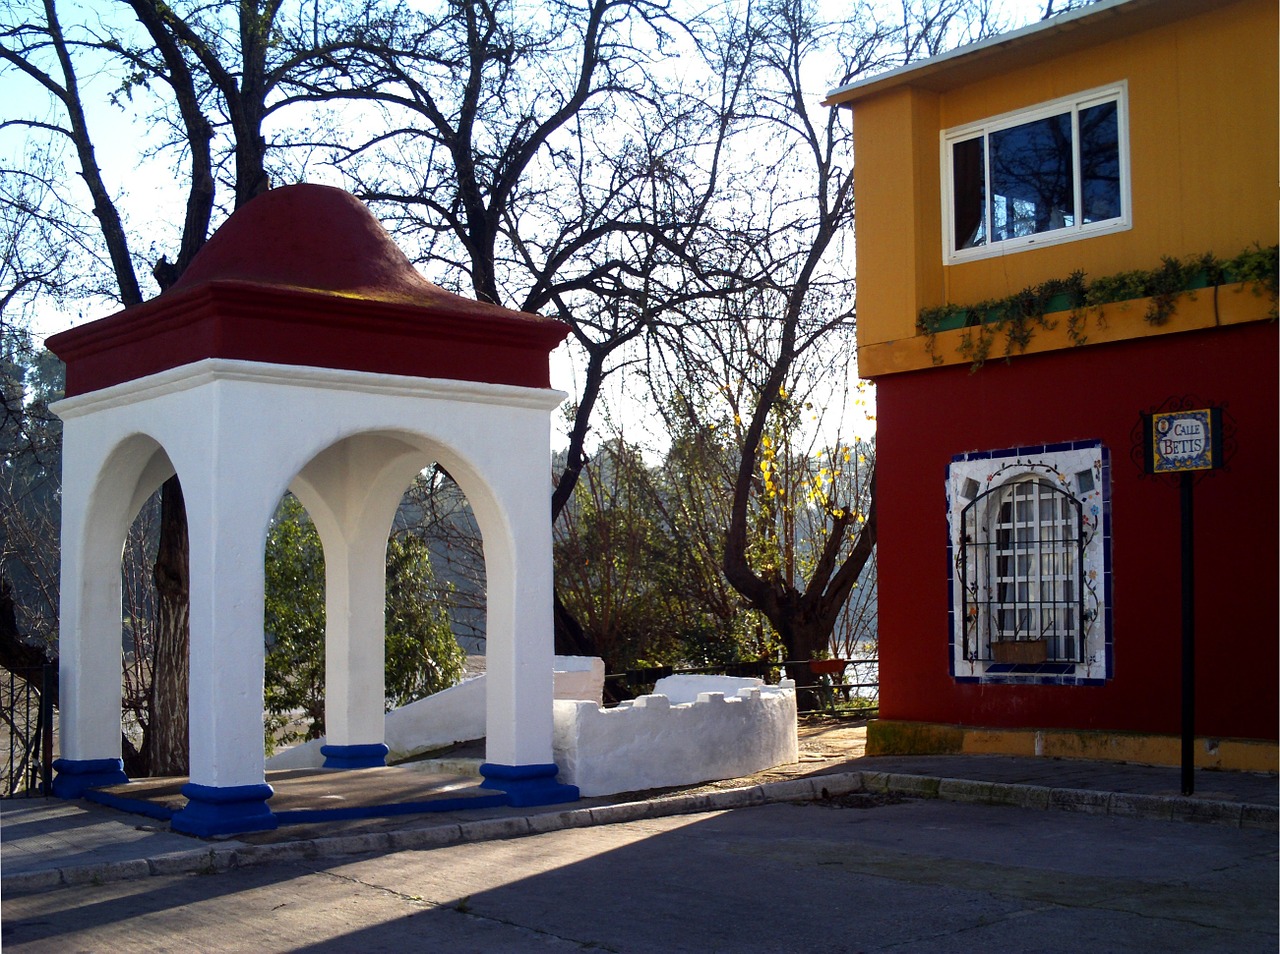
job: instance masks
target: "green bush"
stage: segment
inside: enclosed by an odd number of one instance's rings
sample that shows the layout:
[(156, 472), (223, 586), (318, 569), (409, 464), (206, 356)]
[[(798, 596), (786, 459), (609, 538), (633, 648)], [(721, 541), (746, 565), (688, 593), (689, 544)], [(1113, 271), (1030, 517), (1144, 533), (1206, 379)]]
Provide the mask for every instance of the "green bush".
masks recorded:
[[(298, 500), (290, 495), (283, 500), (269, 530), (265, 563), (265, 609), (266, 649), (264, 699), (266, 748), (324, 736), (325, 664), (325, 624), (324, 555), (318, 532)], [(455, 684), (461, 676), (466, 656), (450, 630), (447, 612), (435, 598), (440, 590), (432, 572), (427, 544), (417, 536), (405, 535), (391, 538), (387, 550), (386, 645), (385, 693), (387, 708), (403, 705)], [(301, 711), (304, 724), (300, 729), (292, 722)]]

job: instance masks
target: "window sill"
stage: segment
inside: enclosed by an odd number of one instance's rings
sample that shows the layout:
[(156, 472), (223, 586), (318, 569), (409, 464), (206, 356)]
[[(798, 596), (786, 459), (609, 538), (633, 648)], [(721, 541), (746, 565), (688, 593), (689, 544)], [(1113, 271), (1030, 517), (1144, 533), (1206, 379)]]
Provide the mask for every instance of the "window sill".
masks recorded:
[(943, 265), (947, 267), (1061, 245), (1131, 230), (1133, 226), (1129, 218), (1117, 218), (1101, 223), (1075, 228), (1040, 232), (1033, 235), (1007, 239), (989, 245), (944, 252)]

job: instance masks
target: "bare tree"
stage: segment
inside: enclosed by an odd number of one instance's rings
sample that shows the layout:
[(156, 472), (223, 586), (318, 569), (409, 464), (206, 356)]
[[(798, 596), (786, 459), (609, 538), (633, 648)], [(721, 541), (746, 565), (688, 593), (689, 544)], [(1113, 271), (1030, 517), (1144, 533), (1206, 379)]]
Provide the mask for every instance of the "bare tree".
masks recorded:
[(58, 592), (57, 584), (59, 504), (60, 422), (47, 406), (61, 394), (60, 365), (31, 347), (30, 334), (23, 328), (7, 322), (0, 331), (0, 388), (3, 394), (3, 418), (0, 422), (0, 597), (6, 605), (0, 621), (0, 664), (7, 668), (39, 665), (56, 656)]
[(1099, 1), (1097, 0), (1044, 0), (1044, 12), (1041, 18), (1046, 20), (1064, 13), (1090, 5)]
[[(451, 2), (401, 26), (381, 41), (320, 62), (307, 78), (313, 100), (331, 105), (344, 98), (378, 110), (371, 132), (329, 153), (361, 195), (376, 206), (432, 277), (448, 287), (464, 275), (476, 297), (528, 312), (549, 311), (570, 323), (580, 369), (565, 453), (552, 493), (553, 520), (561, 514), (587, 461), (586, 446), (605, 382), (633, 357), (631, 349), (660, 321), (679, 321), (686, 303), (718, 293), (704, 272), (709, 262), (695, 253), (710, 198), (717, 188), (717, 139), (726, 120), (725, 107), (675, 75), (678, 53), (699, 57), (698, 38), (658, 0), (556, 0), (547, 4), (499, 0), (491, 3)], [(557, 642), (562, 651), (591, 651), (590, 641), (558, 603)]]
[[(666, 75), (680, 51), (697, 55), (696, 39), (656, 0), (562, 0), (538, 4), (499, 0), (493, 3), (448, 3), (381, 48), (355, 51), (313, 76), (313, 97), (331, 102), (338, 95), (379, 107), (381, 120), (377, 134), (362, 137), (334, 154), (334, 159), (403, 239), (417, 248), (424, 268), (446, 286), (465, 274), (476, 297), (528, 312), (549, 310), (570, 323), (583, 363), (565, 463), (553, 496), (553, 511), (559, 514), (585, 461), (584, 444), (603, 384), (630, 343), (645, 335), (660, 308), (672, 312), (673, 288), (662, 299), (651, 293), (655, 275), (670, 262), (694, 263), (691, 252), (714, 180), (714, 167), (698, 170), (681, 158), (702, 144), (720, 119), (714, 105)], [(709, 288), (685, 287), (681, 296), (709, 294)]]
[[(101, 167), (81, 74), (105, 72), (119, 77), (111, 98), (118, 105), (145, 91), (153, 107), (152, 128), (166, 132), (158, 147), (174, 156), (186, 194), (182, 227), (177, 233), (174, 261), (161, 254), (150, 266), (161, 292), (176, 281), (208, 237), (221, 180), (234, 209), (268, 188), (266, 118), (300, 101), (289, 80), (306, 63), (361, 40), (363, 8), (342, 8), (350, 16), (309, 23), (301, 10), (290, 25), (281, 21), (280, 0), (171, 4), (156, 0), (119, 0), (109, 11), (117, 16), (88, 20), (65, 29), (55, 0), (35, 5), (10, 4), (0, 28), (0, 63), (26, 77), (49, 97), (53, 111), (41, 113), (39, 97), (29, 97), (30, 112), (4, 119), (5, 129), (22, 129), (49, 144), (66, 143), (74, 152), (98, 227), (92, 240), (80, 225), (76, 234), (105, 251), (112, 282), (82, 284), (80, 293), (107, 294), (125, 307), (143, 301), (140, 261), (120, 208), (121, 187), (109, 185)], [(154, 575), (158, 596), (147, 727), (151, 730), (146, 771), (156, 775), (185, 773), (187, 765), (188, 570), (185, 511), (177, 478), (169, 479), (162, 490), (161, 523)], [(76, 197), (50, 188), (52, 200), (40, 213), (53, 223), (76, 223)], [(52, 188), (53, 177), (28, 165), (13, 174)], [(136, 18), (140, 33), (118, 15), (126, 9)]]
[[(840, 22), (824, 22), (806, 0), (770, 0), (747, 7), (722, 25), (718, 40), (725, 64), (740, 56), (747, 68), (719, 71), (721, 84), (741, 83), (734, 120), (755, 137), (755, 162), (743, 176), (728, 177), (720, 195), (731, 203), (711, 216), (714, 244), (748, 252), (731, 255), (737, 267), (717, 302), (649, 352), (649, 379), (660, 386), (656, 399), (671, 415), (692, 415), (688, 426), (706, 426), (705, 413), (725, 413), (732, 424), (737, 453), (722, 555), (725, 578), (777, 631), (791, 659), (806, 659), (826, 649), (847, 616), (850, 596), (872, 566), (876, 533), (874, 459), (847, 439), (827, 437), (824, 445), (808, 422), (832, 396), (829, 382), (849, 377), (855, 292), (850, 251), (855, 212), (851, 134), (838, 113), (818, 105), (821, 91), (982, 36), (995, 27), (989, 5), (952, 0), (922, 3), (903, 0), (899, 8), (856, 4)], [(842, 482), (819, 462), (818, 453), (853, 457)], [(841, 60), (841, 74), (822, 74), (813, 64)]]
[[(725, 580), (770, 619), (795, 653), (811, 646), (843, 605), (874, 540), (874, 508), (861, 523), (830, 510), (827, 550), (810, 579), (781, 585), (751, 561), (753, 522), (760, 512), (760, 448), (788, 388), (794, 400), (831, 352), (848, 348), (852, 273), (843, 255), (854, 211), (848, 134), (808, 89), (840, 80), (817, 55), (833, 49), (844, 59), (846, 80), (979, 36), (990, 26), (982, 0), (904, 0), (896, 18), (878, 18), (879, 5), (855, 5), (841, 24), (823, 24), (801, 0), (780, 0), (678, 17), (664, 0), (446, 0), (424, 12), (375, 0), (115, 0), (97, 17), (64, 28), (55, 0), (11, 0), (0, 20), (0, 68), (45, 93), (5, 105), (4, 130), (26, 130), (39, 148), (4, 181), (3, 205), (21, 193), (39, 221), (55, 225), (71, 258), (26, 258), (14, 294), (105, 290), (126, 306), (142, 299), (147, 269), (162, 289), (174, 282), (202, 245), (214, 221), (268, 187), (271, 177), (299, 177), (325, 162), (373, 204), (437, 282), (519, 310), (552, 312), (570, 323), (580, 376), (568, 425), (569, 444), (552, 491), (552, 515), (561, 514), (583, 470), (606, 384), (640, 368), (655, 381), (725, 381), (739, 430), (723, 560)], [(183, 187), (183, 220), (142, 242), (131, 232), (120, 185), (108, 182), (95, 152), (96, 117), (81, 77), (113, 75), (112, 103), (151, 109), (151, 160), (167, 164)], [(184, 765), (180, 660), (186, 659), (183, 519), (176, 480), (168, 485), (155, 574), (163, 622), (150, 723), (175, 726), (171, 741), (152, 746), (153, 765), (173, 772)], [(33, 157), (56, 155), (55, 142), (76, 156), (87, 202)], [(564, 613), (557, 644), (580, 652), (591, 647)], [(91, 207), (93, 230), (75, 208)]]

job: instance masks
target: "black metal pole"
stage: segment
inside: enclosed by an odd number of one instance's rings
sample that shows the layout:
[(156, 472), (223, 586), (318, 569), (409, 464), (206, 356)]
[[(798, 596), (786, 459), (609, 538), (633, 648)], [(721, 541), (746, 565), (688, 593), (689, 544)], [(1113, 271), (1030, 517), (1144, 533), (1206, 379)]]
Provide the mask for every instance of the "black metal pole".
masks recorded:
[(39, 723), (41, 731), (41, 778), (40, 785), (42, 794), (46, 797), (52, 796), (53, 730), (53, 700), (59, 675), (58, 663), (44, 663), (42, 670)]
[(1182, 671), (1181, 791), (1187, 797), (1194, 793), (1194, 747), (1195, 729), (1194, 706), (1195, 702), (1194, 681), (1194, 587), (1193, 518), (1193, 473), (1181, 472), (1180, 478), (1181, 515)]

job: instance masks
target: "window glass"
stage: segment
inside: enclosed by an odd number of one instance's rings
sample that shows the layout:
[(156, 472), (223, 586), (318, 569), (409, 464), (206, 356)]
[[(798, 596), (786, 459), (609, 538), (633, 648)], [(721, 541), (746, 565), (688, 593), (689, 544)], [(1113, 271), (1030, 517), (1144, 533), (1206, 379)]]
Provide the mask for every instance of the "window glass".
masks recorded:
[(1073, 156), (1070, 113), (1065, 113), (991, 133), (990, 137), (992, 206), (991, 215), (993, 240), (998, 241), (1055, 230), (1075, 224)]
[(1129, 227), (1124, 85), (1112, 89), (1087, 91), (1076, 97), (1038, 106), (944, 134), (944, 181), (947, 222), (944, 253), (948, 262), (989, 256), (1005, 250), (1054, 243)]
[(953, 144), (953, 171), (955, 204), (953, 219), (955, 232), (954, 240), (956, 249), (979, 247), (986, 244), (986, 201), (984, 139), (980, 136)]
[(1111, 101), (1081, 110), (1079, 119), (1081, 146), (1082, 213), (1084, 223), (1093, 223), (1115, 218), (1122, 214), (1121, 199), (1119, 133), (1116, 101)]
[[(989, 612), (994, 627), (987, 637), (1006, 640), (1043, 639), (1049, 642), (1051, 659), (1073, 659), (1076, 648), (1075, 614), (1070, 611), (1076, 588), (1074, 584), (1074, 551), (1078, 544), (1074, 511), (1076, 501), (1042, 478), (1016, 481), (999, 491), (994, 551), (979, 547), (974, 561), (979, 581), (985, 572), (993, 574), (996, 594), (993, 606), (979, 600), (979, 619)], [(973, 538), (980, 541), (990, 533), (979, 525)], [(982, 512), (980, 508), (973, 510), (975, 517)], [(1009, 573), (1011, 556), (1014, 572)]]

